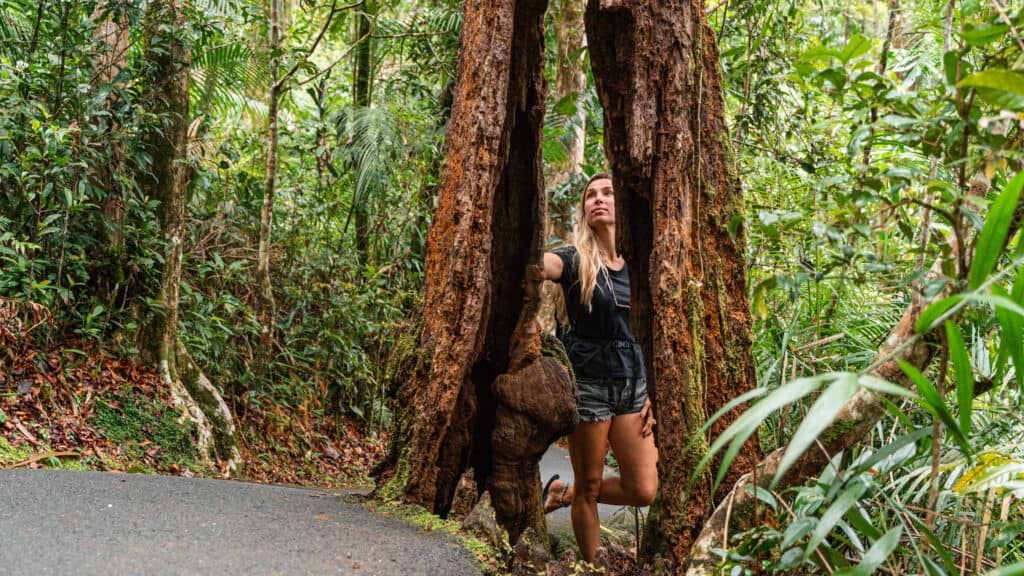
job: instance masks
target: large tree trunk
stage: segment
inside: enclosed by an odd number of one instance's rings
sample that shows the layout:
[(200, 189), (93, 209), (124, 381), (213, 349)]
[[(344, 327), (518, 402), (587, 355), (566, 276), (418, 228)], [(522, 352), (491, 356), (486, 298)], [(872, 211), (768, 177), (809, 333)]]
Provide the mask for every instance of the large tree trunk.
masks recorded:
[(144, 359), (155, 366), (176, 400), (197, 425), (200, 454), (207, 462), (219, 464), (227, 474), (235, 469), (239, 458), (231, 413), (215, 388), (192, 361), (178, 337), (177, 328), (181, 270), (185, 229), (185, 195), (188, 175), (187, 154), (189, 115), (189, 47), (183, 42), (180, 30), (184, 23), (182, 12), (173, 0), (151, 1), (147, 9), (147, 45), (145, 54), (150, 67), (148, 103), (164, 120), (161, 127), (150, 130), (145, 137), (145, 145), (153, 160), (151, 171), (141, 178), (143, 188), (151, 198), (158, 201), (157, 216), (166, 246), (158, 301), (160, 306), (140, 333), (140, 346)]
[(478, 486), (491, 491), (498, 518), (514, 540), (528, 527), (543, 531), (537, 462), (549, 443), (573, 424), (576, 408), (566, 372), (540, 355), (539, 335), (533, 327), (538, 307), (543, 235), (544, 194), (541, 165), (541, 135), (545, 90), (543, 75), (543, 18), (546, 0), (466, 1), (457, 81), (447, 134), (445, 167), (438, 206), (428, 240), (422, 328), (407, 345), (404, 365), (391, 374), (402, 383), (401, 401), (404, 406), (388, 461), (378, 478), (378, 496), (402, 498), (444, 515), (449, 510), (456, 485), (463, 471), (473, 467)]
[[(648, 553), (662, 553), (679, 566), (687, 557), (690, 545), (722, 492), (713, 492), (709, 473), (690, 484), (691, 473), (708, 448), (708, 437), (694, 439), (710, 414), (755, 385), (746, 284), (743, 201), (724, 120), (718, 54), (713, 33), (705, 22), (702, 0), (590, 0), (585, 17), (593, 69), (605, 116), (605, 149), (616, 180), (619, 245), (631, 267), (634, 330), (644, 350), (658, 425), (659, 471), (662, 489), (652, 517)], [(736, 457), (725, 482), (730, 485), (758, 461), (759, 449), (753, 438)], [(711, 439), (734, 421), (737, 411), (717, 421), (710, 430)]]

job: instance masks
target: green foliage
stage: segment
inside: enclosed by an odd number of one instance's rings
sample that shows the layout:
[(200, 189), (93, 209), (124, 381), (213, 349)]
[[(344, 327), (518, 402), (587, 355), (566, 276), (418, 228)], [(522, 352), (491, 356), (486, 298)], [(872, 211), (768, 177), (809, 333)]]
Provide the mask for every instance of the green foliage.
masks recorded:
[[(988, 3), (958, 2), (947, 25), (946, 3), (902, 2), (888, 43), (891, 2), (811, 3), (795, 1), (729, 3), (711, 18), (720, 42), (724, 80), (748, 203), (748, 240), (755, 354), (761, 388), (748, 396), (763, 398), (711, 445), (718, 451), (757, 432), (766, 452), (785, 446), (784, 465), (809, 448), (855, 388), (850, 373), (866, 374), (883, 360), (875, 356), (918, 289), (933, 302), (917, 320), (917, 336), (949, 347), (949, 367), (905, 368), (917, 391), (890, 396), (889, 413), (860, 444), (838, 455), (813, 485), (763, 497), (779, 521), (734, 538), (732, 549), (722, 552), (728, 568), (866, 573), (885, 567), (898, 573), (954, 573), (964, 561), (973, 570), (974, 554), (1008, 564), (1020, 559), (1021, 548), (1004, 544), (1019, 531), (1007, 528), (1020, 514), (996, 521), (999, 500), (1014, 489), (1013, 471), (990, 465), (996, 452), (1014, 463), (1024, 456), (1012, 439), (1019, 424), (998, 420), (1019, 410), (1023, 309), (1013, 290), (1020, 272), (1020, 241), (1008, 233), (1020, 212), (1021, 155), (1019, 111), (1021, 46), (1009, 29), (1024, 26), (1024, 13), (1016, 6), (1003, 15)], [(971, 493), (956, 485), (981, 466), (1001, 480)], [(987, 508), (991, 518), (987, 539), (976, 530)], [(929, 504), (930, 475), (938, 475), (936, 503)], [(935, 471), (930, 457), (936, 442), (941, 464)], [(929, 276), (928, 269), (941, 258), (943, 270)], [(929, 505), (938, 516), (928, 521)]]
[[(59, 3), (50, 11), (26, 0), (0, 0), (0, 225), (0, 295), (47, 305), (58, 320), (51, 333), (119, 343), (124, 353), (135, 353), (134, 332), (148, 313), (159, 284), (164, 250), (155, 217), (156, 204), (139, 189), (152, 161), (142, 147), (144, 133), (163, 125), (159, 102), (146, 101), (149, 81), (140, 49), (146, 45), (159, 52), (161, 39), (174, 35), (191, 47), (192, 68), (186, 246), (179, 317), (185, 345), (216, 384), (243, 401), (317, 406), (362, 417), (379, 428), (387, 419), (380, 374), (394, 325), (406, 316), (419, 292), (426, 232), (439, 173), (448, 84), (453, 80), (461, 11), (456, 3), (438, 3), (428, 8), (384, 3), (378, 14), (378, 32), (395, 37), (376, 44), (374, 69), (390, 71), (376, 82), (373, 108), (351, 109), (346, 11), (337, 14), (321, 48), (310, 58), (307, 41), (323, 22), (324, 9), (300, 9), (291, 14), (285, 34), (284, 68), (300, 65), (281, 104), (282, 138), (273, 234), (278, 336), (269, 366), (253, 371), (260, 330), (253, 311), (254, 249), (262, 206), (268, 51), (256, 38), (266, 38), (265, 6), (241, 0), (202, 2), (187, 6), (187, 26), (155, 35), (145, 27), (141, 5), (128, 1)], [(371, 216), (370, 260), (362, 263), (355, 256), (356, 238), (346, 219), (357, 207)], [(117, 22), (126, 26), (128, 52), (117, 54), (96, 31)]]

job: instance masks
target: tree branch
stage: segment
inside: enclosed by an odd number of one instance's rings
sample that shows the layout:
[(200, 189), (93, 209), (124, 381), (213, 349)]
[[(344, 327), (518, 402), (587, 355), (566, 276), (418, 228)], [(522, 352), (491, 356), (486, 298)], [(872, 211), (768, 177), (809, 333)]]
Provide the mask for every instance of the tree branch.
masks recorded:
[[(303, 58), (294, 63), (290, 69), (275, 83), (274, 88), (279, 90), (283, 85), (314, 52), (323, 38), (332, 21), (335, 14), (352, 9), (356, 8), (365, 4), (366, 0), (361, 0), (341, 7), (337, 7), (337, 0), (333, 0), (326, 19), (319, 31), (307, 53)], [(350, 47), (346, 54), (352, 49)]]
[(304, 85), (310, 82), (333, 69), (338, 64), (346, 58), (355, 48), (361, 42), (369, 36), (365, 35), (355, 42), (332, 63), (328, 66), (322, 69), (315, 74), (295, 84), (299, 86)]

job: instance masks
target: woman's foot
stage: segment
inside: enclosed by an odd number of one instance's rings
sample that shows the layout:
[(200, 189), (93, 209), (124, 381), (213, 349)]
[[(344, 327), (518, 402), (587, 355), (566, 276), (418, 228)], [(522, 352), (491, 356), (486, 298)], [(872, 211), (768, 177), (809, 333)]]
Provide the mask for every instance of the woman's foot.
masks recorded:
[(572, 500), (571, 489), (571, 485), (556, 478), (549, 482), (544, 503), (544, 510), (546, 514), (570, 505)]

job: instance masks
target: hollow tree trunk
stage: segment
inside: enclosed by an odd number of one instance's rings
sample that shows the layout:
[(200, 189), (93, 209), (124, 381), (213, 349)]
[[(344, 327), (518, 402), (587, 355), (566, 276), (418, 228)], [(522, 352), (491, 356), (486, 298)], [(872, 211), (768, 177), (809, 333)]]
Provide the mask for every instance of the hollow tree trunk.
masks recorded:
[(409, 343), (391, 380), (401, 382), (401, 411), (386, 464), (378, 475), (378, 496), (402, 498), (444, 515), (450, 507), (456, 484), (464, 471), (473, 467), (478, 487), (490, 490), (499, 522), (509, 530), (513, 542), (528, 526), (544, 533), (537, 464), (548, 444), (572, 425), (576, 410), (567, 374), (540, 355), (539, 335), (533, 327), (539, 304), (540, 268), (543, 243), (544, 189), (542, 183), (541, 135), (546, 85), (543, 78), (543, 18), (546, 0), (466, 1), (457, 80), (447, 133), (446, 160), (438, 206), (428, 238), (424, 304), (421, 329)]
[[(690, 487), (691, 472), (708, 448), (708, 437), (690, 443), (710, 414), (755, 385), (746, 284), (743, 201), (724, 118), (718, 54), (713, 33), (705, 22), (702, 0), (589, 0), (585, 19), (591, 60), (605, 118), (605, 150), (616, 180), (619, 245), (631, 267), (633, 327), (645, 353), (657, 421), (661, 494), (653, 510), (646, 554), (661, 553), (680, 566), (709, 511), (725, 491), (713, 492), (711, 475), (705, 473)], [(752, 439), (736, 457), (725, 483), (729, 486), (758, 460), (759, 449)], [(709, 432), (712, 439), (734, 420), (738, 411), (718, 420)]]
[(232, 415), (216, 389), (194, 363), (178, 338), (177, 327), (181, 270), (185, 230), (185, 195), (187, 183), (187, 154), (189, 115), (189, 46), (183, 42), (180, 30), (184, 23), (182, 12), (173, 0), (151, 1), (147, 8), (147, 43), (145, 55), (150, 67), (148, 102), (154, 112), (164, 119), (162, 126), (146, 133), (144, 144), (153, 160), (151, 170), (141, 178), (143, 188), (149, 197), (158, 201), (156, 215), (166, 244), (160, 289), (158, 296), (159, 310), (153, 313), (140, 333), (140, 347), (144, 360), (157, 367), (163, 381), (170, 389), (173, 396), (197, 426), (200, 454), (207, 463), (218, 463), (227, 474), (237, 468), (238, 456)]

